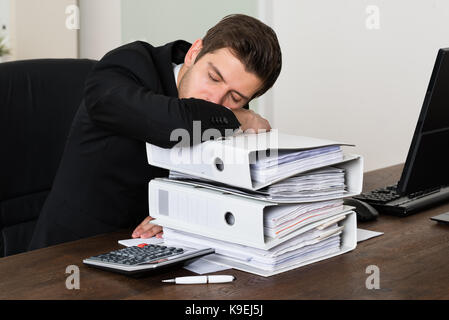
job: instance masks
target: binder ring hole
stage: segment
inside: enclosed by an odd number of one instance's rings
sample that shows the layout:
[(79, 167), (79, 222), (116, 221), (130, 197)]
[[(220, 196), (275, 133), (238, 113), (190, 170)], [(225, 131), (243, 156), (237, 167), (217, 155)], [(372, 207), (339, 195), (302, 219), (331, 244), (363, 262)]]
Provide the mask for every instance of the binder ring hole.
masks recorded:
[(226, 212), (225, 216), (225, 220), (227, 224), (231, 226), (234, 225), (235, 221), (235, 219), (234, 215), (230, 212)]
[(223, 161), (219, 158), (215, 158), (214, 162), (215, 166), (216, 167), (218, 171), (223, 171), (224, 169), (224, 165)]

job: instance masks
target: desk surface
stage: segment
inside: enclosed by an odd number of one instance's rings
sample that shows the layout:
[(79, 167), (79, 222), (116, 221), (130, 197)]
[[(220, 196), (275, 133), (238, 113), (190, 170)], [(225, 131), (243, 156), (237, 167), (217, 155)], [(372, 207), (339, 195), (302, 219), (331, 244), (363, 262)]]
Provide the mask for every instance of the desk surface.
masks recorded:
[[(449, 226), (441, 225), (428, 219), (433, 216), (449, 211), (449, 204), (445, 204), (406, 218), (381, 215), (377, 221), (358, 224), (360, 228), (384, 232), (382, 236), (360, 243), (354, 251), (281, 274), (266, 278), (235, 270), (222, 271), (218, 273), (235, 275), (237, 279), (234, 283), (205, 285), (181, 285), (163, 284), (160, 280), (180, 276), (193, 275), (189, 271), (182, 269), (162, 273), (144, 278), (138, 279), (90, 268), (82, 264), (82, 259), (100, 253), (120, 248), (116, 241), (130, 237), (130, 230), (115, 232), (0, 259), (0, 299), (205, 299), (386, 299), (449, 299)], [(365, 174), (364, 191), (394, 183), (398, 180), (403, 165), (397, 165)], [(65, 272), (68, 265), (77, 265), (80, 270), (80, 290), (68, 290), (65, 284), (68, 276)], [(380, 289), (367, 289), (365, 283), (370, 274), (366, 273), (366, 268), (371, 265), (376, 265), (380, 271)]]

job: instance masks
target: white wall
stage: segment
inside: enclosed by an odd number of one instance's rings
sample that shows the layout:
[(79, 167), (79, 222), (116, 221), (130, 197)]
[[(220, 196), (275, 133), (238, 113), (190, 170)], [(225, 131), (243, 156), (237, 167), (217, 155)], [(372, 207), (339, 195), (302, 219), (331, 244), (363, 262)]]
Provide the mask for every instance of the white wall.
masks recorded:
[(79, 53), (80, 58), (86, 58), (98, 60), (109, 51), (121, 45), (121, 0), (79, 0), (80, 14), (80, 31), (79, 42), (80, 46)]
[(9, 25), (10, 5), (10, 0), (0, 0), (0, 35), (4, 35), (9, 29)]
[[(278, 35), (283, 53), (283, 69), (276, 86), (255, 104), (259, 112), (269, 119), (273, 127), (285, 132), (334, 139), (356, 144), (354, 151), (365, 156), (365, 171), (404, 162), (406, 157), (438, 48), (449, 46), (449, 1), (441, 0), (279, 0), (251, 0), (254, 14), (273, 27)], [(185, 11), (185, 4), (178, 8), (171, 3), (153, 3), (149, 6), (140, 0), (133, 6), (126, 0), (80, 0), (81, 27), (80, 32), (80, 58), (100, 59), (106, 52), (130, 40), (143, 38), (157, 44), (193, 33), (194, 25), (184, 29), (178, 11)], [(379, 29), (369, 29), (366, 24), (373, 21), (373, 12), (367, 12), (368, 5), (379, 9)], [(209, 10), (200, 10), (201, 6), (197, 5), (188, 14), (190, 20), (193, 13), (203, 22), (210, 18)], [(154, 21), (145, 21), (150, 16), (158, 19), (161, 29), (149, 28), (154, 25)], [(168, 28), (163, 22), (173, 16)], [(241, 10), (248, 10), (248, 4), (242, 4)], [(179, 37), (174, 33), (179, 29)]]
[[(340, 140), (356, 144), (355, 152), (365, 156), (365, 171), (404, 162), (424, 97), (438, 48), (449, 47), (449, 1), (427, 0), (364, 1), (360, 0), (337, 1), (333, 0), (284, 0), (265, 3), (272, 6), (271, 23), (278, 35), (283, 53), (283, 68), (281, 75), (272, 92), (271, 102), (273, 108), (265, 110), (273, 126), (285, 132)], [(367, 5), (375, 5), (379, 10), (379, 29), (367, 29), (366, 21), (374, 16), (366, 12)]]
[(174, 40), (182, 39), (191, 42), (203, 37), (208, 29), (217, 23), (220, 19), (229, 14), (236, 13), (241, 13), (254, 16), (257, 15), (257, 8), (258, 0), (233, 0), (221, 1), (199, 0), (180, 1), (170, 0), (166, 1), (152, 0), (122, 0), (122, 42), (127, 43), (137, 39), (144, 40), (155, 46), (163, 45)]
[(80, 58), (100, 59), (107, 52), (121, 45), (138, 39), (146, 41), (156, 46), (179, 39), (193, 41), (203, 36), (207, 30), (222, 17), (229, 13), (238, 12), (249, 14), (255, 14), (258, 0), (248, 0), (244, 2), (237, 0), (230, 0), (226, 2), (213, 2), (205, 0), (193, 0), (188, 2), (178, 1), (168, 1), (164, 2), (152, 0), (79, 0), (80, 12)]
[[(10, 0), (0, 0), (0, 46), (4, 46), (9, 49), (10, 47), (9, 34), (10, 22), (9, 24), (10, 16)], [(8, 61), (10, 58), (10, 54), (6, 55), (0, 56), (0, 62), (4, 61)]]
[(9, 5), (11, 15), (9, 19), (10, 25), (10, 43), (12, 55), (12, 59), (59, 58), (78, 58), (78, 29), (67, 29), (66, 24), (67, 15), (65, 9), (69, 6), (77, 5), (77, 0), (11, 0)]

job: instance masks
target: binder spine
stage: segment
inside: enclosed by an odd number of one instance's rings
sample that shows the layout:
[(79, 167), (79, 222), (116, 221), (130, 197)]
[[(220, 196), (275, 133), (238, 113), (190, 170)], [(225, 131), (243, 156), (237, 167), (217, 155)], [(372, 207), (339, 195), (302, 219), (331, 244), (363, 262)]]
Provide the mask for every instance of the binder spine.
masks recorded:
[(207, 189), (175, 184), (153, 179), (149, 184), (149, 201), (150, 215), (154, 218), (153, 222), (159, 225), (221, 240), (259, 247), (264, 247), (265, 243), (263, 221), (263, 210), (267, 203), (261, 201), (245, 199), (237, 196), (227, 195), (227, 201), (223, 201), (223, 195)]
[(253, 189), (253, 185), (250, 172), (250, 162), (248, 153), (243, 149), (235, 149), (226, 145), (214, 148), (211, 144), (205, 143), (190, 148), (182, 147), (175, 147), (171, 149), (164, 149), (154, 145), (147, 143), (146, 147), (148, 163), (152, 165), (170, 170), (174, 170), (211, 180), (222, 182), (251, 190)]
[[(228, 184), (238, 186), (249, 189), (253, 189), (253, 183), (251, 178), (249, 156), (245, 150), (239, 149), (235, 149), (226, 145), (221, 148), (214, 149), (213, 158), (211, 162), (211, 171), (213, 172), (213, 180), (219, 181), (223, 181)], [(208, 177), (204, 176), (204, 178), (211, 179), (212, 177)]]

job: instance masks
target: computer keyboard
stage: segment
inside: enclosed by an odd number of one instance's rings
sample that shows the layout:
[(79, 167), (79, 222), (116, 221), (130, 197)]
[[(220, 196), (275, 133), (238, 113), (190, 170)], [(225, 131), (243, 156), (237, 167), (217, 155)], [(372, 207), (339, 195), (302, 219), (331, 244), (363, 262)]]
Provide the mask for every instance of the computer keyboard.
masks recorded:
[(362, 193), (362, 194), (353, 198), (357, 198), (356, 199), (368, 202), (375, 203), (384, 204), (401, 197), (401, 195), (396, 192), (396, 189), (397, 185), (392, 185), (382, 188), (376, 189), (372, 191), (366, 193)]
[(392, 185), (385, 187), (376, 189), (372, 191), (355, 196), (354, 198), (368, 203), (377, 209), (381, 213), (383, 213), (406, 216), (442, 201), (449, 200), (449, 187), (446, 186), (442, 187), (428, 189), (416, 192), (406, 195), (400, 195), (397, 191), (397, 185)]
[(140, 244), (142, 245), (128, 247), (97, 255), (83, 260), (83, 263), (96, 267), (126, 274), (133, 274), (160, 268), (186, 262), (194, 258), (200, 257), (214, 252), (214, 250), (209, 248), (205, 249), (197, 249), (165, 246), (160, 244)]

